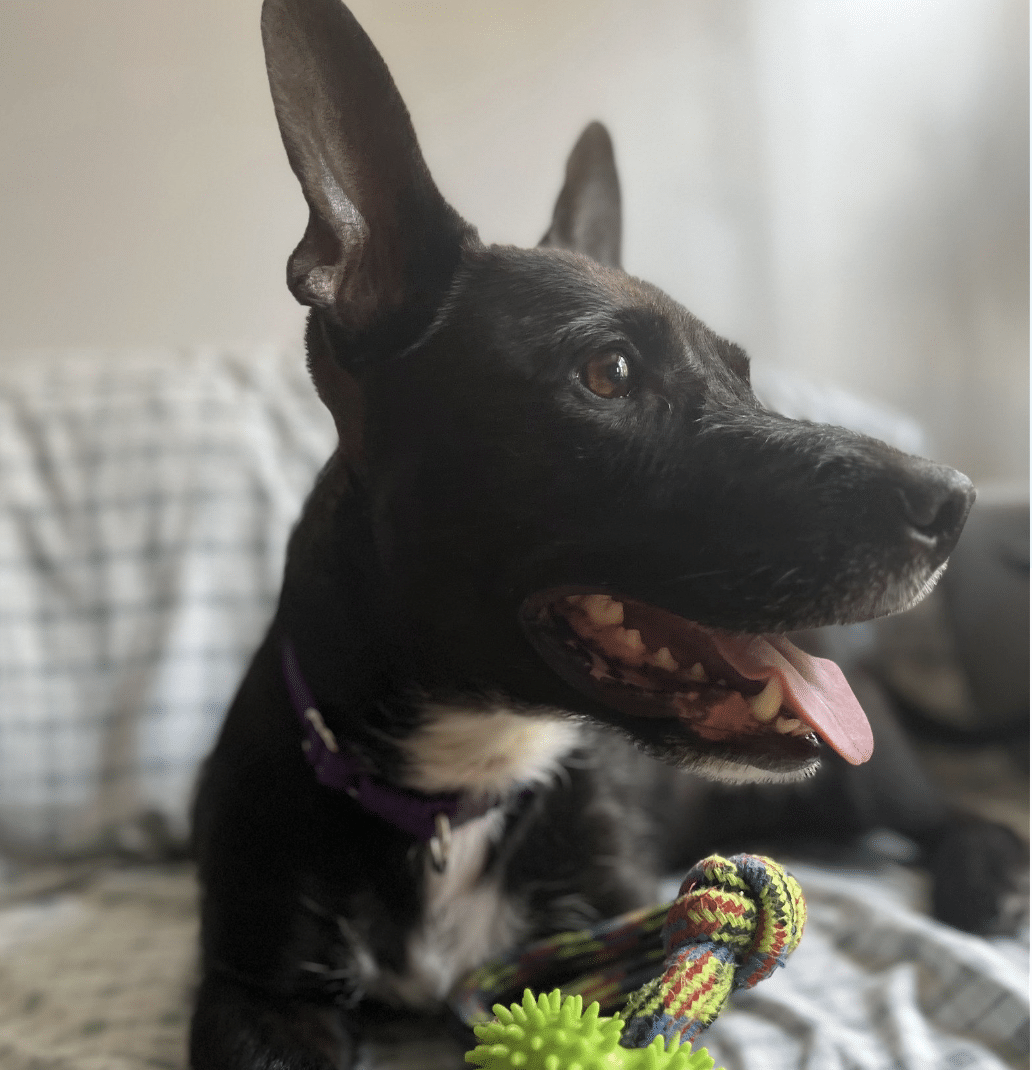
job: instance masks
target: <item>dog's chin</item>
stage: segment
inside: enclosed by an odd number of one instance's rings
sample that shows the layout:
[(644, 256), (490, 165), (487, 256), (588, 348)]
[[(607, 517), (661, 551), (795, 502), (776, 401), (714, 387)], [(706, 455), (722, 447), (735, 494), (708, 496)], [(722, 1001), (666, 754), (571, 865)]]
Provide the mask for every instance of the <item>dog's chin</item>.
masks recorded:
[(532, 646), (556, 675), (587, 698), (596, 718), (631, 735), (645, 749), (661, 759), (721, 781), (798, 780), (816, 771), (824, 741), (854, 765), (867, 760), (872, 748), (869, 725), (836, 666), (805, 654), (781, 636), (732, 633), (693, 622), (658, 607), (620, 595), (565, 586), (538, 592), (525, 600), (520, 612), (522, 626)]

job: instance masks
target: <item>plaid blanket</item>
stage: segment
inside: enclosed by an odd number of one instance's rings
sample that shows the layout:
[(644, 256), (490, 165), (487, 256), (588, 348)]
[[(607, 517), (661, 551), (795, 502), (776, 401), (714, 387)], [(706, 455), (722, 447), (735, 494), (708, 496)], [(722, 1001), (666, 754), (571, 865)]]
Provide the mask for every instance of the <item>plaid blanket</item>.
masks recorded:
[[(1028, 945), (1003, 939), (988, 941), (949, 930), (914, 909), (922, 893), (914, 875), (891, 865), (852, 872), (789, 863), (807, 898), (808, 922), (801, 943), (784, 968), (752, 989), (736, 992), (718, 1019), (698, 1040), (725, 1070), (1016, 1070), (1029, 1065)], [(197, 924), (192, 873), (187, 866), (92, 870), (64, 866), (7, 887), (0, 878), (0, 1067), (10, 1070), (184, 1070), (186, 1033), (194, 971)], [(369, 1039), (360, 1070), (460, 1070), (462, 1054), (443, 1026), (432, 1037), (417, 1040), (396, 1025), (389, 1035)], [(672, 897), (680, 876), (665, 891)]]
[(0, 360), (0, 758), (0, 846), (66, 853), (113, 846), (146, 851), (185, 835), (187, 805), (199, 762), (210, 747), (228, 701), (276, 603), (285, 541), (315, 474), (336, 441), (331, 422), (309, 382), (299, 351), (256, 347), (178, 351), (29, 353)]

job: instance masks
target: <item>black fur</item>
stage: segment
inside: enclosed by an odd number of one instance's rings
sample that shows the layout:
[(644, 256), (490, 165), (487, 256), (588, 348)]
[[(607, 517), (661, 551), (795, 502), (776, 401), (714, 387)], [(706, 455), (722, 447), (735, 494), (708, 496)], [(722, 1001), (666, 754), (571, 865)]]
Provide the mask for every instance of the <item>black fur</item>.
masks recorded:
[[(747, 358), (658, 290), (619, 271), (619, 188), (606, 133), (593, 125), (574, 151), (552, 225), (539, 250), (486, 247), (442, 199), (425, 168), (405, 109), (377, 52), (338, 0), (265, 0), (263, 27), (273, 96), (287, 152), (311, 211), (309, 226), (288, 267), (288, 284), (310, 315), (307, 340), (312, 377), (336, 421), (342, 443), (318, 481), (291, 540), (280, 606), (232, 707), (199, 789), (194, 836), (203, 890), (203, 971), (190, 1046), (195, 1069), (350, 1067), (363, 1020), (381, 1001), (431, 1014), (441, 1005), (415, 949), (421, 939), (456, 957), (442, 976), (504, 947), (648, 901), (660, 859), (646, 813), (663, 777), (642, 749), (674, 765), (711, 771), (743, 765), (734, 743), (706, 744), (683, 722), (616, 710), (549, 669), (530, 611), (543, 590), (610, 591), (734, 632), (776, 632), (864, 618), (905, 607), (926, 591), (956, 540), (974, 493), (964, 476), (845, 430), (790, 421), (762, 408), (749, 389)], [(280, 666), (281, 643), (288, 636), (328, 728), (390, 783), (422, 787), (432, 755), (424, 734), (435, 725), (483, 723), (507, 709), (534, 735), (545, 725), (579, 725), (579, 741), (557, 754), (558, 769), (528, 792), (515, 776), (499, 793), (498, 808), (467, 835), (475, 860), (434, 877), (425, 846), (314, 780)], [(745, 762), (743, 775), (803, 776), (816, 765), (814, 742), (774, 735)], [(594, 393), (584, 371), (593, 357), (622, 356), (631, 379), (625, 396)], [(472, 951), (437, 896), (451, 879), (486, 940)], [(447, 789), (474, 792), (481, 782), (461, 772), (462, 753)], [(499, 759), (519, 765), (518, 746)]]

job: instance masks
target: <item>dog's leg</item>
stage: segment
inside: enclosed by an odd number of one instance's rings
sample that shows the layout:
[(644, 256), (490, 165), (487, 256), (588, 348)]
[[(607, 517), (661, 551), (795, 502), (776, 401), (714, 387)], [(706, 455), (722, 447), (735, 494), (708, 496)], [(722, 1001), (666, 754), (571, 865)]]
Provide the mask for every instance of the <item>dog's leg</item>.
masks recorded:
[(965, 931), (983, 934), (1005, 931), (1013, 922), (1011, 901), (1019, 887), (1019, 875), (1027, 861), (1027, 849), (1011, 829), (975, 814), (958, 811), (926, 774), (921, 758), (891, 709), (891, 700), (877, 681), (866, 674), (851, 674), (851, 682), (870, 719), (878, 743), (872, 760), (863, 767), (842, 767), (840, 774), (862, 830), (883, 827), (903, 833), (917, 844), (932, 879), (931, 910), (938, 919)]
[(951, 815), (945, 824), (938, 829), (928, 848), (928, 866), (932, 875), (932, 910), (938, 919), (963, 930), (983, 935), (1012, 934), (1027, 914), (1028, 902), (1028, 848), (1010, 828), (977, 815), (957, 813)]
[(193, 1070), (228, 1070), (235, 1068), (250, 1070), (346, 1070), (353, 1065), (356, 1045), (341, 1016), (335, 1009), (277, 1000), (256, 993), (237, 983), (210, 973), (201, 983), (192, 1027), (190, 1057)]
[(300, 805), (289, 787), (298, 748), (274, 638), (269, 637), (256, 654), (232, 706), (218, 744), (202, 775), (194, 815), (195, 850), (201, 884), (202, 974), (193, 1021), (190, 1047), (193, 1070), (272, 1070), (338, 1070), (352, 1065), (354, 1045), (329, 993), (319, 993), (319, 1002), (304, 1000), (303, 960), (323, 955), (325, 920), (305, 910), (296, 858), (299, 820), (293, 812)]

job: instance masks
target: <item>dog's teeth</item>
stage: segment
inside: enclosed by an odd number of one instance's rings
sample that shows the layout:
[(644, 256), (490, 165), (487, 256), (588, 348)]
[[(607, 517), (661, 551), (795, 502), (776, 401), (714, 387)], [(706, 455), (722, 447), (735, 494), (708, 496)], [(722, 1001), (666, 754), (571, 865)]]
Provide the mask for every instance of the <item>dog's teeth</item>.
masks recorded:
[(583, 597), (581, 606), (591, 621), (600, 627), (609, 627), (623, 624), (624, 610), (623, 604), (604, 594), (594, 594)]
[(651, 658), (651, 664), (658, 668), (663, 669), (669, 672), (675, 672), (680, 668), (678, 664), (667, 647), (661, 647)]
[(626, 629), (618, 625), (602, 629), (597, 635), (597, 639), (606, 654), (626, 664), (637, 665), (644, 662), (647, 651), (639, 631), (635, 629)]
[(616, 628), (625, 658), (643, 658), (647, 651), (639, 630), (633, 629), (624, 629)]
[(609, 677), (609, 667), (605, 661), (592, 651), (589, 651), (592, 663), (592, 667), (589, 671), (589, 675), (598, 680)]
[(774, 726), (779, 733), (788, 734), (795, 732), (803, 726), (803, 722), (799, 719), (791, 717), (778, 717), (774, 724)]
[(709, 683), (708, 677), (701, 662), (696, 662), (688, 672), (688, 678), (696, 682)]
[(783, 699), (783, 691), (778, 677), (774, 676), (770, 678), (763, 690), (758, 694), (747, 700), (752, 711), (753, 717), (762, 723), (768, 723), (776, 717), (781, 707)]

